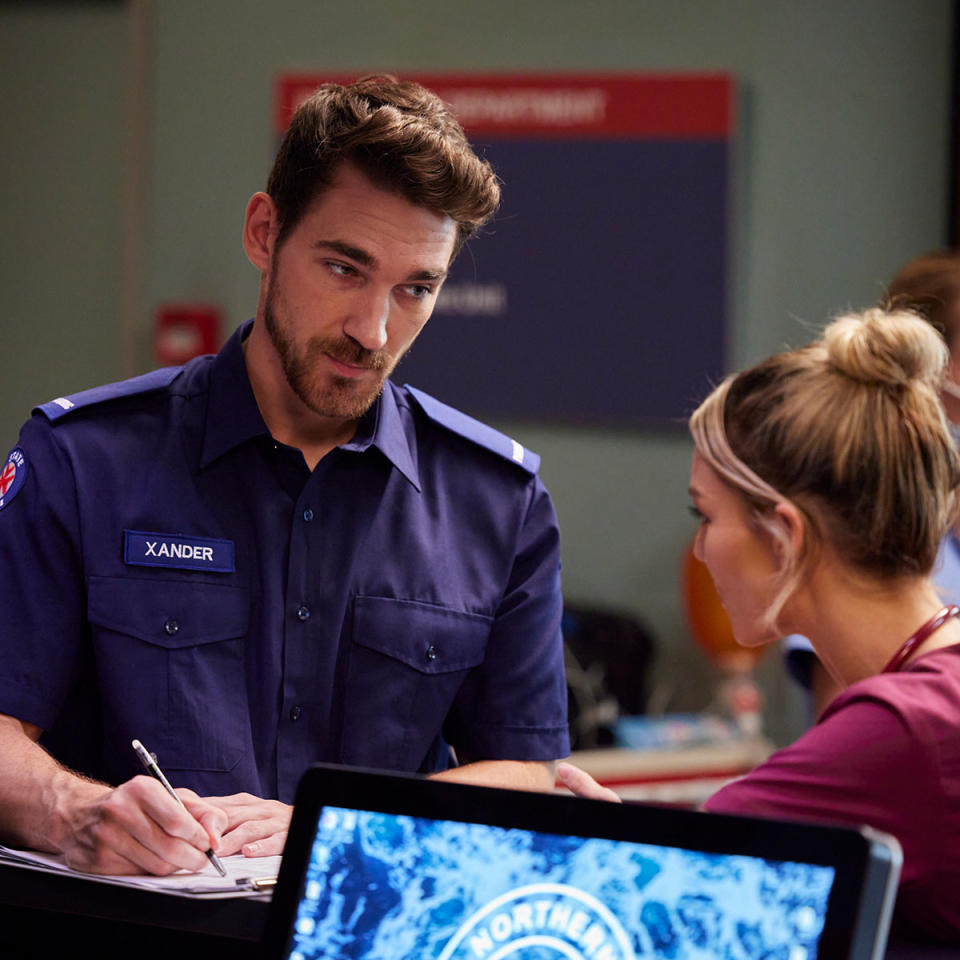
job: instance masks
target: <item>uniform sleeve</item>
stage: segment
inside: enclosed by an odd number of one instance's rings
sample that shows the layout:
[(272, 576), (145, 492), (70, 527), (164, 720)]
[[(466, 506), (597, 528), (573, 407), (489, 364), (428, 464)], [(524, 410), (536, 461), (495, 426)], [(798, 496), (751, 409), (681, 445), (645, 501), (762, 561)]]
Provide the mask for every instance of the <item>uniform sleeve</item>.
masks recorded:
[(65, 699), (80, 662), (83, 639), (84, 605), (79, 555), (79, 529), (76, 490), (69, 461), (55, 441), (54, 432), (42, 417), (34, 417), (22, 429), (18, 448), (23, 452), (26, 474), (21, 488), (0, 510), (0, 666), (0, 711), (49, 730)]
[[(861, 699), (849, 702), (805, 734), (791, 746), (777, 752), (750, 773), (720, 789), (703, 804), (711, 812), (868, 825), (896, 836), (905, 850), (903, 881), (908, 883), (916, 866), (933, 864), (938, 859), (919, 818), (930, 817), (942, 822), (942, 790), (935, 762), (895, 709), (881, 700)], [(923, 814), (917, 806), (917, 797), (923, 797)]]
[(492, 626), (484, 663), (472, 672), (460, 690), (444, 734), (461, 755), (471, 759), (554, 760), (570, 754), (567, 714), (567, 693), (563, 657), (559, 530), (552, 502), (539, 478), (533, 477), (530, 484), (529, 503), (519, 535), (510, 577)]

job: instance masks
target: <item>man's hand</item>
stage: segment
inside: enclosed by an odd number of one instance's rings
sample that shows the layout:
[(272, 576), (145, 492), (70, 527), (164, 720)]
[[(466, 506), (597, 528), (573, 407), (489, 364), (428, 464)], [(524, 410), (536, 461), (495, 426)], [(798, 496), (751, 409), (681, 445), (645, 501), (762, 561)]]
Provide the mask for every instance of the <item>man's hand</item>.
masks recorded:
[[(240, 852), (246, 857), (262, 857), (282, 854), (293, 807), (278, 801), (262, 799), (246, 793), (223, 797), (206, 797), (203, 802), (215, 806), (226, 815), (227, 825), (223, 833), (220, 846), (217, 851), (220, 855), (227, 856)], [(190, 805), (184, 797), (184, 801), (190, 810)]]
[(567, 762), (561, 762), (558, 766), (557, 772), (559, 781), (576, 795), (583, 798), (604, 800), (614, 802), (622, 802), (621, 798), (612, 790), (597, 783), (589, 774), (577, 767)]
[[(37, 744), (42, 731), (38, 726), (0, 713), (0, 837), (5, 842), (44, 851), (62, 853), (71, 868), (99, 874), (126, 874), (145, 873), (167, 875), (179, 869), (200, 870), (207, 866), (206, 850), (217, 849), (227, 818), (220, 809), (191, 796), (188, 813), (152, 777), (138, 776), (116, 788), (84, 777), (62, 766)], [(179, 792), (186, 804), (189, 791)]]
[(188, 791), (178, 791), (190, 811), (184, 811), (155, 779), (141, 775), (115, 788), (80, 780), (67, 787), (57, 802), (65, 825), (58, 844), (69, 866), (80, 871), (101, 874), (139, 874), (168, 875), (178, 870), (199, 871), (208, 866), (207, 849), (217, 850), (227, 819), (221, 810), (200, 800)]

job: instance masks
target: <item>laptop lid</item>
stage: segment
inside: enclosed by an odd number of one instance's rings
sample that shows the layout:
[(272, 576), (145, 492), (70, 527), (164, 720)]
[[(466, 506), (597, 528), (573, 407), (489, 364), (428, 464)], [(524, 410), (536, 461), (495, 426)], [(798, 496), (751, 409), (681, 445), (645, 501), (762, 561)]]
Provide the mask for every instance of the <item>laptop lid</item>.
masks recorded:
[(407, 775), (316, 765), (300, 781), (279, 877), (265, 928), (264, 955), (269, 960), (412, 960), (718, 960), (813, 960), (864, 960), (882, 957), (902, 857), (896, 840), (871, 830), (713, 814), (664, 807), (614, 804), (571, 797), (444, 783)]

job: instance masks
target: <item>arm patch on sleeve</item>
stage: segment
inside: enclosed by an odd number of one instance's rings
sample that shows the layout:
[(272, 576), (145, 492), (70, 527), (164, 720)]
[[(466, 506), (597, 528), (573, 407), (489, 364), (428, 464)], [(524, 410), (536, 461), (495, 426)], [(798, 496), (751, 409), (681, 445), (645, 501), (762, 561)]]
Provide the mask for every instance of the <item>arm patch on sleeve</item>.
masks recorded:
[(10, 503), (23, 486), (27, 473), (27, 462), (26, 457), (22, 449), (15, 447), (10, 452), (4, 466), (0, 472), (0, 511)]

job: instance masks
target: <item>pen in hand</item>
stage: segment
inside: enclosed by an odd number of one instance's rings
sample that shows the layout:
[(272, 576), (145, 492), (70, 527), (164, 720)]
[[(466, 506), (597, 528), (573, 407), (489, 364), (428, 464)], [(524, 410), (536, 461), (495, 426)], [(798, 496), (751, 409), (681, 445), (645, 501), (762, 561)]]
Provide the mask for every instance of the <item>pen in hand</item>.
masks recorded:
[[(156, 762), (138, 739), (132, 740), (132, 746), (138, 757), (149, 774), (159, 781), (176, 802), (186, 811), (186, 808), (182, 801), (162, 772)], [(222, 878), (226, 878), (227, 873), (222, 863), (212, 849), (208, 849), (205, 854)]]

